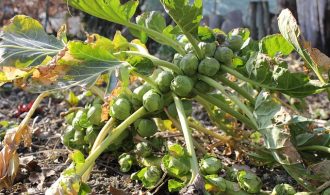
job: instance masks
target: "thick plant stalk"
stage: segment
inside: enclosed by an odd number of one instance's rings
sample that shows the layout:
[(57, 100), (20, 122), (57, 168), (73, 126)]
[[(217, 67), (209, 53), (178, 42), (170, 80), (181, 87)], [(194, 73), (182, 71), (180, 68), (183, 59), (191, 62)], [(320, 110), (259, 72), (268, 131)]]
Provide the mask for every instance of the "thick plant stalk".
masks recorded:
[(141, 107), (125, 120), (118, 126), (112, 130), (112, 133), (108, 135), (104, 141), (98, 146), (95, 149), (86, 159), (84, 164), (80, 166), (76, 173), (77, 175), (82, 176), (89, 168), (95, 161), (99, 156), (108, 146), (110, 144), (120, 136), (123, 131), (138, 119), (144, 116), (148, 112), (142, 107)]
[(194, 89), (193, 88), (194, 93), (201, 97), (202, 98), (218, 107), (222, 110), (226, 112), (239, 120), (244, 123), (251, 128), (255, 130), (257, 130), (257, 128), (250, 120), (240, 113), (235, 111), (227, 105), (219, 100), (209, 95), (206, 95)]
[(253, 115), (253, 114), (247, 106), (243, 103), (234, 95), (229, 94), (226, 92), (224, 87), (219, 83), (208, 77), (202, 75), (198, 75), (199, 80), (200, 79), (211, 86), (217, 89), (223, 94), (233, 101), (249, 118), (254, 125), (257, 126), (257, 124)]
[(188, 119), (188, 125), (192, 128), (207, 135), (214, 137), (214, 138), (219, 140), (220, 141), (224, 143), (228, 143), (231, 139), (231, 137), (229, 136), (224, 136), (217, 133), (213, 131), (208, 129), (201, 125)]
[(176, 107), (178, 114), (179, 119), (181, 124), (182, 130), (186, 144), (187, 151), (188, 153), (191, 157), (190, 161), (191, 167), (191, 173), (192, 171), (191, 179), (189, 183), (190, 184), (192, 184), (195, 180), (195, 178), (199, 173), (198, 163), (194, 148), (192, 136), (190, 131), (189, 128), (186, 116), (185, 115), (183, 106), (181, 101), (174, 93), (173, 96)]
[(251, 104), (255, 105), (255, 99), (245, 90), (236, 84), (236, 83), (229, 81), (226, 77), (222, 76), (224, 77), (219, 77), (218, 80), (222, 82), (224, 84), (235, 90), (235, 91), (248, 100)]
[[(115, 123), (115, 120), (112, 116), (103, 127), (97, 137), (90, 152), (91, 153), (93, 153), (96, 149), (103, 141), (113, 127)], [(84, 174), (82, 177), (82, 181), (85, 182), (89, 179), (90, 172), (91, 172), (94, 165), (94, 163), (92, 163), (92, 164)]]

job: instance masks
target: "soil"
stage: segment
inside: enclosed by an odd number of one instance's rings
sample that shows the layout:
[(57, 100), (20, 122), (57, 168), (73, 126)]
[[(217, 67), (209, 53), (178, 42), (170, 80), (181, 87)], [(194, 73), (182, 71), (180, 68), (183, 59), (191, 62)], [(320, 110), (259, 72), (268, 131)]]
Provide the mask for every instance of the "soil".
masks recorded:
[[(64, 123), (64, 119), (60, 117), (60, 113), (66, 111), (69, 107), (68, 103), (64, 100), (63, 95), (57, 94), (58, 98), (50, 97), (43, 100), (38, 110), (30, 124), (32, 135), (32, 146), (28, 148), (22, 146), (17, 150), (20, 158), (20, 169), (11, 189), (4, 189), (0, 191), (0, 194), (18, 194), (22, 193), (35, 194), (44, 194), (45, 190), (57, 179), (62, 171), (69, 165), (68, 156), (71, 152), (61, 142), (61, 133), (65, 127)], [(130, 175), (121, 173), (116, 159), (112, 158), (110, 154), (103, 154), (97, 161), (88, 184), (91, 187), (94, 194), (132, 194), (138, 194), (145, 191), (139, 183), (130, 180)], [(271, 190), (277, 183), (288, 183), (296, 187), (301, 190), (293, 179), (281, 168), (258, 167), (253, 165), (246, 156), (240, 162), (236, 161), (234, 153), (228, 156), (223, 155), (224, 150), (224, 146), (214, 147), (214, 151), (223, 162), (228, 165), (251, 170), (257, 173), (261, 178), (263, 182), (264, 190)], [(0, 88), (0, 121), (7, 120), (18, 124), (24, 117), (26, 113), (17, 115), (17, 107), (21, 104), (27, 104), (38, 96), (16, 89), (11, 89), (12, 86)], [(306, 99), (312, 106), (322, 108), (329, 108), (329, 102), (324, 94), (322, 94)], [(212, 126), (208, 118), (202, 107), (195, 105), (193, 116), (207, 126)], [(199, 135), (195, 135), (199, 137), (199, 142), (205, 146), (212, 144), (212, 139)], [(166, 191), (166, 183), (156, 190), (159, 190), (154, 194), (168, 194)], [(179, 137), (172, 141), (180, 141)]]

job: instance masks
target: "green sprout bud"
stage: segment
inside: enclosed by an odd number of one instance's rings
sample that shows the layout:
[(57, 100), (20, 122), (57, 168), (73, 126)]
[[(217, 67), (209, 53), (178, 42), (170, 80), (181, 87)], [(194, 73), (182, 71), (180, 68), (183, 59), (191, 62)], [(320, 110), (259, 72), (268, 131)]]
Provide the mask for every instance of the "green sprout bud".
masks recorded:
[(91, 126), (89, 126), (86, 130), (86, 134), (84, 138), (84, 139), (87, 144), (88, 142), (91, 147), (94, 143), (97, 137), (99, 132), (95, 127)]
[(190, 164), (189, 159), (181, 157), (176, 157), (178, 158), (169, 155), (165, 155), (162, 159), (162, 169), (164, 169), (170, 176), (177, 177), (183, 176), (189, 173), (190, 169)]
[(204, 53), (206, 57), (213, 57), (216, 49), (216, 43), (214, 42), (210, 43), (200, 42), (198, 45), (199, 47)]
[(156, 184), (159, 180), (161, 176), (161, 170), (155, 166), (152, 166), (148, 167), (146, 172), (144, 173), (144, 177), (147, 181), (151, 183)]
[(206, 57), (208, 58), (203, 59), (198, 66), (198, 72), (207, 76), (213, 76), (219, 71), (220, 67), (220, 63), (214, 58), (210, 58)]
[(134, 106), (138, 107), (142, 106), (142, 103), (143, 95), (151, 89), (151, 86), (147, 84), (144, 84), (140, 86), (136, 88), (135, 88), (132, 94), (132, 102)]
[(171, 82), (174, 78), (173, 74), (171, 72), (167, 71), (164, 71), (159, 74), (158, 75), (155, 81), (158, 87), (161, 92), (165, 93), (171, 90), (170, 89)]
[(216, 60), (217, 59), (220, 62), (225, 64), (230, 65), (232, 61), (232, 59), (234, 56), (233, 52), (230, 48), (226, 47), (218, 47), (216, 51), (214, 56)]
[(163, 96), (154, 90), (149, 90), (148, 92), (143, 95), (143, 105), (146, 110), (150, 112), (154, 112), (163, 109), (164, 102), (163, 97)]
[(177, 65), (178, 66), (179, 66), (181, 59), (182, 61), (183, 56), (181, 54), (177, 53), (176, 53), (173, 58), (173, 64)]
[(220, 160), (214, 157), (210, 156), (202, 159), (201, 158), (199, 165), (202, 172), (203, 173), (210, 175), (213, 174), (217, 174), (223, 166)]
[(87, 116), (87, 112), (86, 114), (85, 110), (78, 110), (73, 120), (72, 121), (72, 126), (76, 129), (86, 128), (91, 125), (91, 124), (88, 119)]
[(139, 143), (135, 146), (135, 150), (134, 151), (138, 156), (143, 157), (147, 157), (151, 155), (152, 154), (152, 150), (150, 146), (147, 142), (141, 142)]
[(205, 188), (209, 191), (216, 191), (225, 192), (226, 190), (226, 180), (224, 178), (220, 177), (217, 175), (208, 175), (204, 177), (206, 182)]
[(62, 142), (65, 146), (69, 147), (70, 143), (70, 141), (73, 137), (74, 139), (75, 132), (75, 128), (74, 130), (73, 126), (69, 125), (65, 130), (62, 138)]
[(271, 194), (272, 195), (292, 195), (296, 194), (296, 191), (295, 190), (291, 185), (287, 184), (279, 184), (275, 186)]
[(178, 75), (173, 79), (171, 83), (171, 87), (170, 87), (173, 92), (178, 95), (182, 97), (187, 97), (189, 95), (193, 88), (193, 82), (189, 77), (182, 75)]
[(131, 112), (131, 105), (129, 101), (125, 98), (119, 98), (114, 101), (114, 102), (111, 106), (109, 115), (119, 120), (124, 120), (130, 116)]
[(151, 119), (140, 119), (136, 121), (135, 120), (134, 126), (140, 136), (145, 137), (149, 137), (154, 135), (157, 131), (157, 126), (155, 122)]
[(241, 49), (239, 48), (241, 48), (243, 44), (243, 40), (242, 36), (238, 35), (233, 35), (229, 37), (227, 41), (228, 41), (228, 44), (229, 48), (233, 50), (233, 51), (237, 51)]
[(85, 144), (84, 138), (85, 134), (85, 131), (83, 130), (76, 130), (74, 136), (73, 140), (74, 144), (79, 146), (79, 145), (81, 146)]
[(121, 172), (125, 172), (125, 173), (129, 171), (130, 171), (131, 168), (133, 164), (134, 160), (133, 156), (129, 154), (125, 153), (124, 153), (120, 155), (119, 158), (118, 162), (120, 166), (120, 170)]
[(194, 54), (190, 53), (189, 53), (184, 56), (183, 57), (180, 62), (179, 66), (183, 73), (189, 76), (193, 76), (197, 71), (198, 65), (199, 62), (197, 57)]
[[(187, 115), (185, 116), (190, 116), (192, 113), (192, 101), (188, 100), (182, 100), (182, 102), (185, 114)], [(176, 107), (174, 102), (170, 104), (167, 109), (169, 115), (174, 118), (178, 118), (178, 115)]]
[(237, 176), (237, 180), (240, 187), (245, 191), (249, 193), (256, 193), (260, 192), (262, 185), (261, 179), (256, 175), (254, 173), (248, 172), (244, 170), (242, 170), (238, 172)]
[(208, 84), (201, 80), (198, 80), (195, 84), (194, 88), (200, 92), (204, 93), (208, 93), (212, 91), (214, 88)]
[(330, 188), (327, 188), (327, 189), (323, 191), (322, 195), (330, 195)]
[(87, 117), (90, 122), (94, 125), (100, 125), (101, 122), (102, 108), (101, 104), (95, 104), (91, 107), (90, 107), (87, 113)]

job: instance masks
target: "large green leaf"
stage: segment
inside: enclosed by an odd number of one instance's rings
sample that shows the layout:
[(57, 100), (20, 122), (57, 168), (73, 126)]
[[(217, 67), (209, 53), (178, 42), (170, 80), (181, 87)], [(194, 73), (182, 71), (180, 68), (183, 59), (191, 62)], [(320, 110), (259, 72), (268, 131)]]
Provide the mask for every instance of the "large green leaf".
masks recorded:
[(59, 40), (55, 37), (47, 34), (44, 30), (42, 26), (38, 21), (31, 18), (27, 16), (21, 15), (16, 15), (7, 26), (4, 26), (0, 34), (0, 66), (14, 66), (18, 68), (22, 68), (30, 66), (34, 66), (38, 65), (48, 56), (54, 56), (60, 51), (64, 48), (64, 44)]
[(296, 119), (291, 116), (287, 110), (279, 104), (273, 101), (271, 96), (268, 92), (262, 91), (258, 96), (256, 101), (254, 114), (256, 119), (258, 122), (258, 128), (262, 135), (264, 136), (266, 148), (270, 151), (277, 162), (281, 164), (292, 177), (303, 186), (307, 189), (311, 190), (315, 190), (315, 187), (311, 184), (311, 180), (317, 178), (308, 172), (304, 165), (301, 157), (297, 150), (292, 142), (293, 138), (291, 137), (290, 130), (290, 125), (294, 123), (300, 123)]
[(160, 0), (163, 5), (166, 11), (172, 18), (185, 34), (190, 34), (196, 37), (197, 37), (198, 33), (198, 27), (202, 18), (202, 0), (195, 0), (193, 4), (190, 4), (189, 0)]
[[(116, 45), (120, 45), (120, 42), (110, 40), (100, 36), (96, 35), (94, 36), (95, 42), (87, 43), (79, 41), (70, 41), (67, 45), (68, 50), (65, 56), (58, 60), (54, 68), (49, 67), (45, 74), (41, 73), (41, 77), (34, 78), (34, 83), (30, 86), (30, 90), (35, 91), (40, 91), (56, 89), (63, 89), (78, 85), (85, 87), (91, 87), (102, 74), (111, 74), (113, 70), (122, 66), (128, 63), (119, 60), (115, 57), (112, 54)], [(51, 81), (47, 80), (48, 77), (55, 77)]]
[(137, 7), (140, 1), (130, 0), (123, 4), (121, 4), (120, 0), (68, 0), (69, 4), (74, 7), (83, 11), (89, 14), (106, 20), (124, 25), (128, 23), (133, 15), (134, 15)]
[(274, 57), (276, 54), (280, 53), (284, 55), (287, 55), (291, 53), (294, 48), (293, 47), (281, 34), (272, 34), (274, 35), (269, 35), (263, 38), (259, 43), (260, 51), (270, 56), (270, 57)]
[(302, 73), (294, 73), (290, 72), (284, 63), (277, 65), (275, 60), (262, 53), (256, 52), (252, 53), (249, 59), (245, 65), (245, 70), (241, 72), (251, 79), (258, 82), (262, 87), (270, 90), (279, 91), (290, 96), (295, 97), (301, 98), (310, 95), (322, 92), (329, 85), (324, 85), (320, 82), (316, 80), (310, 80), (308, 76)]

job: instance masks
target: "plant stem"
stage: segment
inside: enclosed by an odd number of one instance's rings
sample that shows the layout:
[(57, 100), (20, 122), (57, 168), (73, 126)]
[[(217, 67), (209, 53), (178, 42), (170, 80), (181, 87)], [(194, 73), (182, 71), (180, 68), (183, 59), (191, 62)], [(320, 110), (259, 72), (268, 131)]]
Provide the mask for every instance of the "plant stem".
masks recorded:
[(201, 50), (198, 46), (198, 43), (194, 37), (189, 33), (185, 33), (186, 36), (189, 42), (191, 43), (196, 54), (200, 61), (201, 60), (205, 57), (204, 56)]
[(223, 94), (233, 101), (236, 105), (240, 107), (242, 110), (248, 117), (255, 126), (257, 126), (257, 124), (253, 115), (253, 114), (247, 106), (243, 103), (234, 95), (228, 94), (225, 90), (225, 89), (221, 84), (210, 78), (202, 75), (198, 75), (199, 80), (200, 79), (211, 86), (217, 89)]
[(118, 126), (112, 130), (112, 133), (108, 135), (104, 141), (98, 146), (95, 149), (86, 159), (84, 164), (80, 167), (79, 168), (76, 173), (77, 175), (82, 176), (95, 161), (98, 157), (108, 146), (110, 144), (121, 135), (124, 131), (128, 127), (138, 119), (145, 115), (148, 112), (142, 107), (141, 107), (125, 120)]
[(208, 129), (201, 125), (188, 119), (188, 125), (192, 128), (203, 133), (215, 138), (219, 140), (224, 143), (228, 143), (228, 141), (232, 138), (229, 136), (224, 136), (217, 133)]
[(328, 153), (330, 153), (330, 148), (325, 146), (315, 145), (311, 145), (313, 146), (306, 146), (298, 147), (298, 150), (303, 151), (305, 150), (320, 151)]
[(218, 79), (224, 84), (228, 86), (233, 89), (238, 93), (248, 100), (251, 104), (255, 105), (255, 99), (245, 90), (239, 86), (235, 83), (230, 81), (225, 77), (219, 77)]
[(146, 76), (139, 73), (135, 71), (131, 71), (131, 74), (135, 76), (140, 77), (142, 79), (155, 89), (159, 91), (158, 87), (154, 80), (149, 77)]
[(239, 120), (244, 123), (251, 128), (255, 130), (257, 130), (257, 127), (247, 118), (243, 115), (241, 113), (237, 112), (231, 108), (226, 104), (219, 100), (209, 95), (204, 94), (200, 92), (195, 89), (193, 89), (193, 92), (198, 95), (202, 98), (218, 107), (222, 110), (228, 113)]
[(28, 125), (28, 123), (31, 118), (35, 112), (35, 111), (38, 107), (42, 100), (46, 97), (50, 95), (50, 93), (48, 92), (44, 92), (40, 94), (39, 95), (33, 103), (33, 104), (27, 114), (21, 122), (17, 128), (18, 130), (16, 131), (19, 131)]
[(200, 97), (196, 96), (195, 98), (203, 107), (207, 112), (212, 122), (214, 123), (222, 130), (227, 134), (232, 135), (230, 136), (235, 136), (233, 129), (230, 129), (217, 118), (214, 116), (213, 115), (212, 108), (210, 106), (209, 102), (208, 102)]
[[(110, 131), (113, 127), (115, 123), (115, 118), (110, 118), (107, 122), (103, 127), (99, 133), (96, 139), (90, 152), (91, 153), (93, 153), (97, 147), (101, 144), (105, 137), (108, 135)], [(88, 169), (83, 175), (82, 177), (82, 181), (85, 182), (88, 180), (90, 173), (91, 172), (94, 165), (94, 163), (92, 163)]]
[(190, 184), (192, 184), (195, 179), (195, 177), (199, 174), (197, 157), (196, 156), (193, 144), (193, 141), (191, 133), (189, 129), (188, 123), (187, 120), (181, 100), (174, 94), (172, 94), (173, 96), (176, 107), (178, 114), (179, 119), (181, 124), (182, 130), (186, 144), (187, 151), (191, 157), (190, 161), (191, 165), (191, 173), (192, 171), (191, 179), (189, 183)]
[(131, 55), (140, 56), (145, 57), (151, 60), (156, 66), (160, 66), (165, 67), (172, 70), (176, 73), (181, 74), (182, 72), (180, 68), (174, 64), (158, 58), (148, 54), (142, 53), (135, 51), (120, 51), (122, 52), (114, 53), (115, 56), (120, 54), (123, 53)]
[(234, 76), (240, 79), (256, 86), (257, 86), (268, 89), (273, 90), (279, 90), (277, 89), (272, 87), (266, 86), (268, 85), (261, 84), (253, 80), (246, 77), (237, 71), (227, 66), (221, 66), (222, 69)]
[(185, 55), (186, 53), (182, 46), (177, 41), (173, 40), (170, 38), (164, 35), (163, 34), (151, 29), (147, 28), (143, 26), (132, 23), (127, 23), (126, 26), (140, 31), (145, 32), (150, 35), (152, 36), (149, 36), (157, 42), (166, 44), (170, 46), (174, 49), (179, 53), (182, 55)]
[(105, 98), (105, 92), (101, 89), (98, 87), (94, 85), (95, 86), (90, 87), (89, 90), (96, 95), (101, 98), (103, 102), (105, 101), (104, 96)]

